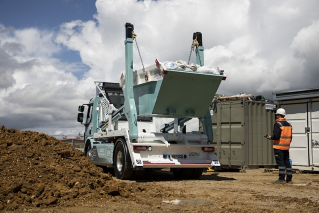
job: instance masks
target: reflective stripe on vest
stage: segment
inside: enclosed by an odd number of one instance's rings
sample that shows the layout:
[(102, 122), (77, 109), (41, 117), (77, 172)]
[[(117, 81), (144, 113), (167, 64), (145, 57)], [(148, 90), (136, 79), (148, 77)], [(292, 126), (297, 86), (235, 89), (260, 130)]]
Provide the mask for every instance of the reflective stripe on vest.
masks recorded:
[(288, 146), (289, 148), (290, 144), (278, 144), (274, 142), (273, 141), (273, 145), (280, 146)]
[(292, 139), (292, 137), (281, 137), (279, 138), (286, 139)]

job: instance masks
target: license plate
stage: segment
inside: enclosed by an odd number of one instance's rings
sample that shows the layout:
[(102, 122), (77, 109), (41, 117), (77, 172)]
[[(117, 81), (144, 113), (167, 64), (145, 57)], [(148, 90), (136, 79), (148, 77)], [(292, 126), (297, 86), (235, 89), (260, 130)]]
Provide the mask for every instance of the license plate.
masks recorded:
[(220, 165), (219, 161), (217, 160), (213, 160), (213, 164), (216, 165)]
[(175, 154), (177, 155), (171, 155), (171, 158), (176, 159), (184, 159), (184, 155), (180, 154)]

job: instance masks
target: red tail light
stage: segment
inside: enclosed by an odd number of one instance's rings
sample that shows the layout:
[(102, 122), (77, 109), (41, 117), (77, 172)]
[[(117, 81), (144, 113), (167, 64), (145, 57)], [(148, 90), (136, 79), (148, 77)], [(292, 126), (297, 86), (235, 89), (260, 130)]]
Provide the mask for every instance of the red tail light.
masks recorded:
[(202, 148), (204, 152), (214, 152), (215, 151), (215, 147), (204, 147)]
[(146, 151), (147, 149), (147, 147), (145, 146), (134, 146), (133, 149), (135, 151)]

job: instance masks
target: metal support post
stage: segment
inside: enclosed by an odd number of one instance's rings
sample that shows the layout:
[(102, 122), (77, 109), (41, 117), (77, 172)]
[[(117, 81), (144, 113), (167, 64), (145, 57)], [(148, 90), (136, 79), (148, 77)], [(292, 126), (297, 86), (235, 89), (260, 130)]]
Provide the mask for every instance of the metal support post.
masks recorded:
[[(208, 139), (211, 143), (213, 140), (213, 135), (212, 126), (211, 117), (209, 109), (208, 109), (205, 115), (201, 120), (202, 120), (203, 130), (205, 135), (206, 134), (208, 137)], [(197, 39), (199, 44), (198, 48), (195, 49), (196, 55), (196, 64), (199, 64), (200, 66), (204, 66), (204, 48), (202, 42), (202, 35), (200, 32), (196, 32)]]
[[(196, 64), (199, 64), (200, 66), (204, 66), (204, 49), (202, 39), (202, 34), (201, 32), (198, 32), (194, 33), (198, 42), (198, 46), (195, 50), (196, 56)], [(193, 36), (194, 38), (194, 35)]]
[(213, 135), (212, 124), (210, 112), (208, 109), (204, 118), (202, 118), (203, 131), (207, 136), (209, 141), (212, 142), (213, 140)]
[(200, 47), (196, 48), (195, 53), (196, 51), (196, 64), (199, 64), (200, 66), (204, 66), (204, 47), (202, 46), (198, 46)]
[(178, 122), (178, 118), (174, 118), (174, 133), (178, 133), (178, 125), (179, 127)]
[(126, 117), (128, 121), (129, 129), (129, 136), (131, 141), (133, 141), (137, 142), (138, 138), (137, 116), (137, 112), (134, 98), (133, 87), (133, 43), (134, 27), (131, 23), (126, 23), (125, 27), (126, 29), (125, 51), (125, 84), (123, 89), (124, 99), (125, 97), (124, 106), (124, 112)]
[(108, 115), (109, 119), (108, 120), (108, 131), (113, 131), (114, 129), (113, 130), (112, 119), (112, 115), (114, 108), (113, 104), (109, 104)]

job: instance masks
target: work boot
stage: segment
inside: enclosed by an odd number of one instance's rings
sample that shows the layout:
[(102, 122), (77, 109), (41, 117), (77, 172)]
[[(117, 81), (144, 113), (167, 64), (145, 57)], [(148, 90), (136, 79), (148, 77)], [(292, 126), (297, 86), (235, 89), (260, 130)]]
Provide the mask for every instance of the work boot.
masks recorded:
[(272, 182), (276, 184), (282, 183), (286, 183), (286, 181), (284, 180), (279, 180)]
[(295, 183), (291, 181), (293, 180), (288, 180), (286, 181), (288, 184), (292, 184)]

